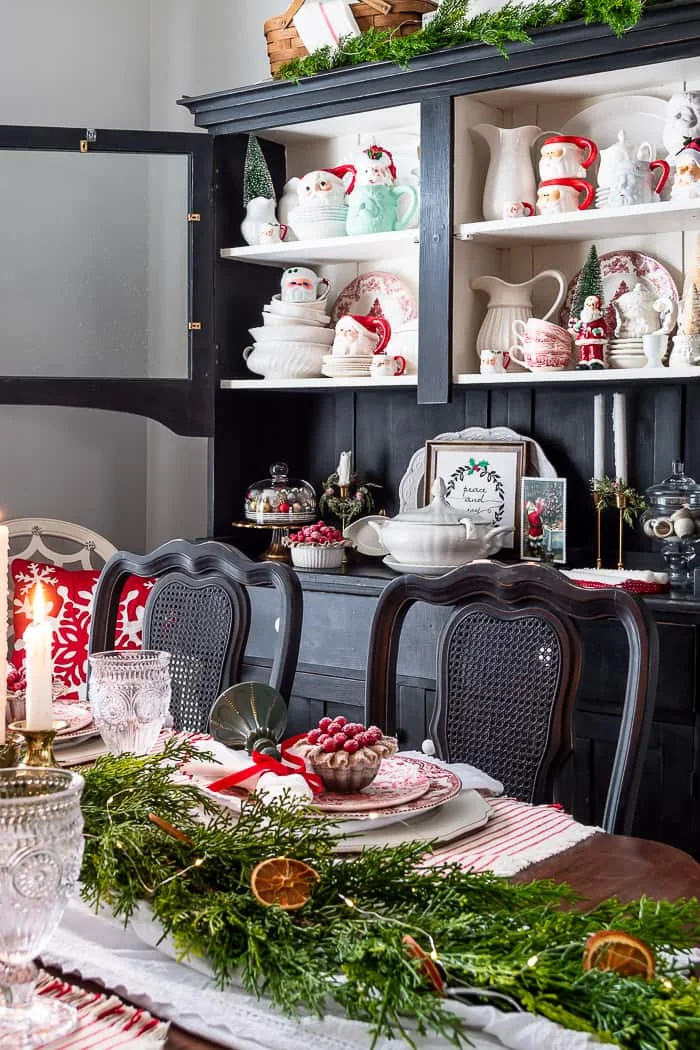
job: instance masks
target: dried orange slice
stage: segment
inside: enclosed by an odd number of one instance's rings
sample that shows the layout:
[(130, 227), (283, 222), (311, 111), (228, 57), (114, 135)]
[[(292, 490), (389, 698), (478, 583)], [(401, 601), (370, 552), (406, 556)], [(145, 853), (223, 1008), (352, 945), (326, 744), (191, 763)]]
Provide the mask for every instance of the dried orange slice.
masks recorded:
[(259, 863), (253, 870), (250, 877), (251, 888), (257, 901), (266, 906), (277, 905), (285, 910), (294, 910), (300, 908), (310, 899), (313, 885), (320, 877), (317, 871), (302, 861), (283, 857), (275, 857)]
[(584, 970), (596, 969), (613, 970), (624, 976), (640, 976), (650, 980), (655, 974), (655, 960), (653, 951), (648, 945), (633, 935), (620, 930), (601, 930), (588, 937), (584, 951), (583, 964)]
[(443, 976), (432, 957), (422, 949), (418, 943), (409, 935), (402, 936), (402, 942), (408, 954), (412, 957), (420, 960), (419, 971), (430, 981), (438, 995), (444, 995), (445, 981)]

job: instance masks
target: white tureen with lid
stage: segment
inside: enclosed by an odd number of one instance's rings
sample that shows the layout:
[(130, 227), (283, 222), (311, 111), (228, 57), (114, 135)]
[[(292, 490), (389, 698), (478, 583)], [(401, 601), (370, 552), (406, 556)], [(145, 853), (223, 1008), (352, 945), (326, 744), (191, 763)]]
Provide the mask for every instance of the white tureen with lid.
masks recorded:
[[(506, 535), (513, 531), (505, 525), (487, 529), (462, 516), (447, 501), (444, 481), (438, 477), (432, 487), (430, 505), (406, 511), (393, 518), (374, 516), (361, 519), (363, 524), (371, 527), (377, 535), (384, 553), (388, 554), (395, 562), (423, 566), (455, 567), (493, 554), (500, 550)], [(351, 526), (344, 532), (350, 539)]]

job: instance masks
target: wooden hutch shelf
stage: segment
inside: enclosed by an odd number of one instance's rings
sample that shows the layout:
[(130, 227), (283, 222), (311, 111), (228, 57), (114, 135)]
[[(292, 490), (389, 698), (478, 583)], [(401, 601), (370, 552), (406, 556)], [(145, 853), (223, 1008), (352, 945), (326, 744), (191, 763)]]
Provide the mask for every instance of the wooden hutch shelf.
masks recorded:
[(359, 390), (397, 388), (416, 388), (418, 378), (414, 375), (403, 376), (374, 378), (370, 377), (320, 378), (309, 378), (278, 380), (268, 379), (222, 379), (219, 386), (223, 390), (271, 391), (269, 390), (308, 391)]
[(700, 200), (691, 202), (671, 201), (599, 210), (594, 208), (563, 215), (539, 215), (507, 221), (500, 220), (460, 223), (456, 235), (458, 240), (508, 248), (515, 242), (538, 244), (605, 239), (637, 235), (641, 229), (648, 235), (693, 229), (700, 225)]
[(375, 259), (417, 256), (419, 240), (417, 229), (409, 229), (404, 231), (301, 241), (281, 242), (267, 246), (259, 245), (220, 249), (220, 258), (283, 267), (297, 264), (301, 265), (363, 262)]
[(631, 369), (617, 369), (613, 368), (584, 371), (567, 370), (547, 372), (509, 371), (505, 374), (487, 375), (476, 373), (460, 373), (452, 381), (458, 386), (471, 386), (503, 389), (513, 385), (520, 386), (550, 386), (556, 384), (611, 384), (630, 383), (643, 384), (688, 382), (700, 379), (700, 367), (690, 366), (685, 368)]

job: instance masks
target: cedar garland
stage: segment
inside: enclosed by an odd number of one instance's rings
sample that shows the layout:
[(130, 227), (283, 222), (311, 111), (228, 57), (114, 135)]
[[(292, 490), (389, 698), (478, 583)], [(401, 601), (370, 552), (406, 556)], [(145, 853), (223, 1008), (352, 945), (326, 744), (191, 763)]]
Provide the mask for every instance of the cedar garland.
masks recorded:
[[(375, 1037), (400, 1034), (410, 1045), (416, 1032), (437, 1032), (459, 1047), (470, 1040), (403, 943), (407, 931), (425, 952), (434, 945), (450, 985), (490, 988), (569, 1028), (593, 1032), (630, 1050), (696, 1050), (700, 1045), (700, 985), (679, 973), (668, 953), (700, 943), (700, 906), (697, 901), (670, 903), (644, 899), (627, 905), (611, 899), (586, 914), (563, 906), (575, 899), (571, 889), (544, 881), (518, 886), (488, 874), (471, 874), (451, 865), (420, 870), (425, 843), (370, 849), (351, 860), (340, 860), (332, 851), (335, 837), (326, 818), (277, 803), (267, 806), (252, 800), (237, 820), (200, 795), (192, 784), (172, 782), (171, 769), (194, 756), (192, 746), (175, 738), (160, 756), (104, 756), (86, 773), (83, 801), (86, 841), (82, 872), (83, 896), (94, 908), (105, 904), (125, 923), (142, 899), (149, 902), (155, 920), (173, 939), (180, 954), (206, 958), (222, 987), (237, 972), (250, 992), (268, 997), (287, 1014), (322, 1014), (332, 999), (352, 1018), (368, 1022)], [(320, 875), (309, 902), (294, 913), (259, 905), (250, 889), (250, 873), (262, 859), (290, 856), (310, 864)], [(593, 931), (607, 928), (625, 931), (645, 941), (657, 954), (657, 974), (651, 981), (581, 967), (586, 940)], [(179, 837), (153, 823), (150, 814), (165, 815)], [(197, 809), (210, 815), (206, 826), (197, 819)]]
[(606, 25), (618, 36), (638, 23), (646, 7), (659, 5), (667, 0), (544, 0), (538, 0), (531, 4), (507, 3), (497, 11), (470, 17), (468, 0), (444, 0), (436, 14), (424, 28), (404, 37), (395, 36), (391, 30), (370, 29), (358, 37), (344, 37), (337, 48), (322, 47), (305, 58), (292, 60), (281, 67), (275, 77), (294, 81), (334, 69), (370, 62), (391, 61), (405, 68), (411, 59), (437, 50), (476, 42), (494, 46), (506, 59), (508, 42), (531, 43), (531, 31), (578, 20), (587, 24), (598, 23)]

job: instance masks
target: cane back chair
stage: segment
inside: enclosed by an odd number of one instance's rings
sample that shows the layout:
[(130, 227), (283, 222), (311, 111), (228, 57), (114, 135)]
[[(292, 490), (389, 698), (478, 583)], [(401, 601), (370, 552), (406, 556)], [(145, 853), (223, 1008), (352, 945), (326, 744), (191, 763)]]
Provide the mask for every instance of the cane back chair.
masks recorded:
[(237, 681), (250, 627), (249, 587), (275, 585), (281, 601), (278, 641), (271, 668), (270, 685), (281, 692), (288, 703), (296, 668), (302, 623), (302, 595), (298, 578), (288, 566), (271, 562), (254, 562), (233, 547), (214, 541), (194, 543), (173, 539), (144, 557), (119, 550), (105, 565), (96, 588), (90, 639), (90, 653), (113, 649), (118, 604), (123, 584), (129, 574), (156, 579), (146, 604), (143, 628), (143, 649), (161, 649), (171, 653), (172, 700), (171, 709), (175, 729), (206, 732), (212, 704), (221, 691)]
[(501, 780), (508, 795), (533, 803), (557, 801), (559, 774), (573, 750), (573, 709), (581, 673), (583, 650), (577, 622), (612, 618), (622, 623), (628, 642), (627, 678), (619, 731), (602, 823), (606, 831), (630, 833), (653, 712), (658, 660), (658, 639), (654, 621), (642, 601), (619, 589), (586, 590), (571, 583), (553, 568), (529, 564), (506, 566), (487, 562), (470, 564), (436, 579), (407, 575), (390, 582), (378, 600), (370, 633), (366, 688), (368, 717), (391, 733), (396, 732), (396, 669), (400, 628), (410, 606), (419, 601), (451, 608), (438, 642), (436, 698), (429, 730), (439, 757), (451, 762), (467, 761)]

